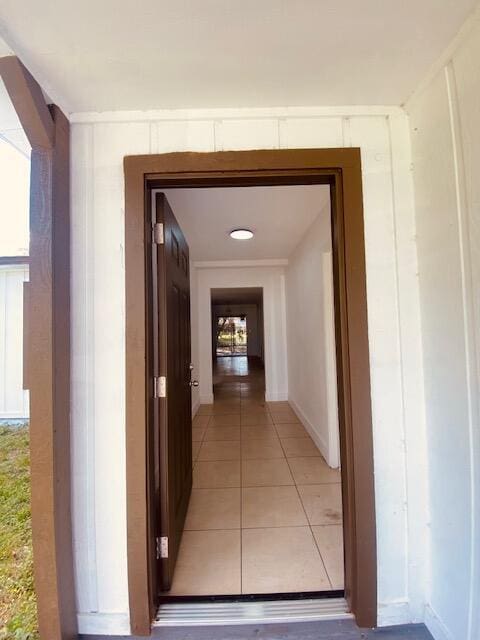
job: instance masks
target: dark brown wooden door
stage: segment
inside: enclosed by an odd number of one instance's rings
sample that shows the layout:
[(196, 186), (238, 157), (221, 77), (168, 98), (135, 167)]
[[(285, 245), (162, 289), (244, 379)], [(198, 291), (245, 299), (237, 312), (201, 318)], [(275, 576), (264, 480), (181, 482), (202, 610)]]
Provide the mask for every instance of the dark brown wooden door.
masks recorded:
[(156, 194), (156, 206), (153, 215), (154, 229), (153, 262), (156, 273), (154, 277), (154, 314), (157, 307), (154, 322), (154, 344), (157, 343), (157, 393), (157, 409), (154, 413), (158, 425), (160, 520), (159, 527), (160, 535), (157, 539), (157, 558), (159, 555), (159, 591), (170, 589), (192, 486), (192, 442), (190, 368), (191, 356), (190, 323), (189, 250), (184, 236), (164, 194)]

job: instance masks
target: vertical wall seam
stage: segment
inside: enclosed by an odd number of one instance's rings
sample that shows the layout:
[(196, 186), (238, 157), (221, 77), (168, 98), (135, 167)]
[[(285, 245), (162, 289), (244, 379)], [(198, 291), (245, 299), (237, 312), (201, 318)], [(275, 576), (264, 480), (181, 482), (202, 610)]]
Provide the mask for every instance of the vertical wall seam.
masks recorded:
[(95, 493), (96, 477), (95, 463), (96, 459), (95, 430), (95, 340), (96, 336), (94, 312), (95, 302), (95, 231), (94, 226), (95, 184), (94, 180), (95, 170), (95, 124), (88, 127), (88, 145), (87, 154), (88, 158), (86, 184), (85, 238), (85, 329), (86, 349), (85, 357), (86, 387), (86, 413), (87, 423), (86, 428), (87, 450), (87, 542), (88, 564), (88, 579), (90, 587), (90, 595), (89, 612), (98, 612), (98, 574), (96, 554), (96, 497)]
[(406, 584), (406, 596), (409, 597), (410, 587), (409, 564), (409, 554), (410, 542), (408, 522), (409, 518), (408, 491), (408, 471), (407, 464), (406, 431), (405, 386), (405, 373), (403, 357), (403, 334), (401, 317), (398, 256), (398, 236), (396, 216), (397, 212), (396, 196), (397, 192), (395, 184), (394, 173), (394, 162), (392, 145), (391, 124), (390, 117), (386, 115), (385, 119), (388, 135), (391, 192), (394, 262), (395, 302), (395, 309), (397, 329), (397, 337), (396, 341), (399, 359), (400, 377), (400, 401), (402, 426), (403, 456), (403, 480), (405, 504), (404, 517), (406, 550), (404, 567)]
[(451, 60), (445, 67), (445, 77), (448, 99), (454, 166), (454, 173), (459, 234), (459, 244), (462, 290), (464, 337), (467, 388), (470, 470), (470, 510), (471, 514), (470, 527), (471, 560), (470, 571), (470, 594), (468, 606), (469, 615), (468, 624), (468, 638), (473, 640), (473, 620), (474, 610), (473, 596), (475, 589), (475, 582), (477, 555), (477, 550), (475, 545), (476, 525), (476, 514), (474, 425), (478, 420), (478, 401), (473, 388), (474, 380), (478, 380), (478, 364), (476, 360), (475, 338), (474, 323), (474, 314), (472, 294), (472, 263), (470, 254), (469, 239), (468, 209), (463, 145), (455, 73), (453, 64)]

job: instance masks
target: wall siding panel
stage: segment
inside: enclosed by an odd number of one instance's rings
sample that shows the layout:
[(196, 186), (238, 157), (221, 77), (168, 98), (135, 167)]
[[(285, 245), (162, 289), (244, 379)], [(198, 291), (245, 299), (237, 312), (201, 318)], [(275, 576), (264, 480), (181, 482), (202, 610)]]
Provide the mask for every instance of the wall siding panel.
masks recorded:
[[(403, 405), (401, 329), (406, 317), (399, 313), (400, 297), (396, 271), (400, 269), (414, 286), (416, 264), (409, 261), (416, 250), (410, 215), (395, 220), (397, 201), (400, 210), (414, 211), (411, 197), (395, 193), (394, 180), (408, 180), (408, 163), (397, 163), (393, 177), (388, 115), (407, 122), (401, 110), (349, 110), (347, 109), (262, 109), (261, 116), (249, 110), (180, 113), (169, 112), (168, 118), (157, 112), (132, 114), (130, 123), (127, 114), (86, 115), (76, 114), (73, 119), (73, 187), (72, 220), (78, 219), (73, 230), (73, 302), (75, 309), (73, 352), (75, 386), (73, 408), (73, 476), (75, 500), (74, 530), (80, 626), (88, 614), (88, 629), (92, 632), (96, 611), (104, 629), (106, 617), (112, 614), (111, 631), (125, 632), (117, 622), (119, 615), (128, 615), (126, 557), (125, 470), (125, 322), (123, 234), (123, 156), (134, 153), (261, 148), (361, 146), (364, 172), (367, 274), (375, 455), (378, 538), (379, 623), (412, 620), (406, 558), (413, 548), (420, 557), (424, 552), (421, 539), (407, 539), (405, 417)], [(410, 398), (409, 420), (423, 413), (422, 393)], [(404, 155), (409, 153), (408, 129), (397, 131)], [(411, 481), (417, 480), (417, 494), (425, 490), (422, 478), (411, 469)], [(421, 370), (421, 357), (410, 354), (409, 366)], [(402, 252), (397, 254), (396, 237), (402, 231)], [(415, 418), (415, 427), (421, 434), (423, 420)], [(410, 328), (411, 333), (419, 332), (419, 325)], [(93, 493), (95, 508), (90, 507)]]
[(426, 621), (435, 637), (448, 640), (475, 640), (480, 634), (478, 611), (480, 600), (480, 464), (479, 376), (480, 340), (480, 212), (478, 178), (480, 170), (480, 113), (478, 107), (480, 100), (479, 62), (480, 48), (480, 15), (477, 11), (470, 23), (470, 27), (450, 50), (437, 72), (408, 103), (412, 142), (418, 240), (418, 257), (427, 427), (428, 459), (429, 548), (430, 572), (426, 598)]
[(23, 282), (28, 280), (28, 266), (0, 266), (0, 420), (26, 420), (29, 416), (28, 392), (23, 390)]

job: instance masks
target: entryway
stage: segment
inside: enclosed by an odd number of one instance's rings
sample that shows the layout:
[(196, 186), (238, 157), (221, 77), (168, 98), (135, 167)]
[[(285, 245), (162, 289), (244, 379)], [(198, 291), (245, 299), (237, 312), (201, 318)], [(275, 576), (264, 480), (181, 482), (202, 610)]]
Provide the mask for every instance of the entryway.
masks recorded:
[[(148, 465), (157, 472), (149, 476), (150, 534), (161, 533), (149, 541), (157, 559), (150, 566), (151, 607), (156, 601), (155, 594), (186, 597), (234, 596), (288, 593), (321, 593), (345, 585), (350, 607), (360, 620), (372, 620), (372, 574), (360, 571), (374, 555), (374, 537), (357, 537), (373, 514), (369, 491), (373, 488), (373, 476), (355, 473), (370, 463), (368, 430), (364, 430), (363, 455), (352, 436), (369, 414), (368, 397), (358, 390), (348, 368), (358, 357), (357, 364), (367, 355), (366, 347), (363, 249), (361, 243), (361, 207), (356, 200), (360, 165), (344, 165), (345, 154), (331, 154), (326, 170), (310, 165), (313, 157), (321, 165), (326, 159), (321, 152), (294, 152), (285, 169), (268, 169), (277, 152), (254, 152), (258, 175), (249, 174), (246, 154), (207, 154), (193, 158), (190, 153), (184, 156), (189, 175), (165, 173), (159, 168), (169, 159), (158, 156), (154, 171), (146, 171), (152, 195), (166, 186), (242, 186), (328, 183), (332, 209), (333, 279), (338, 380), (338, 403), (343, 483), (339, 471), (328, 466), (311, 438), (311, 425), (289, 403), (287, 377), (281, 375), (287, 351), (281, 345), (285, 328), (274, 307), (282, 303), (282, 278), (275, 272), (268, 284), (269, 301), (265, 309), (265, 327), (270, 319), (272, 332), (265, 332), (265, 392), (257, 383), (232, 381), (215, 389), (213, 372), (216, 349), (200, 345), (200, 408), (194, 399), (195, 424), (187, 434), (188, 412), (184, 384), (197, 386), (195, 364), (188, 364), (189, 345), (187, 304), (189, 267), (188, 246), (164, 196), (147, 197), (146, 239), (153, 238), (153, 245), (147, 244), (147, 264), (152, 266), (154, 299), (146, 306), (153, 311), (153, 336), (147, 358), (153, 393), (149, 406)], [(314, 522), (309, 500), (320, 485), (332, 494), (322, 501), (338, 504), (339, 490), (342, 485), (345, 524), (345, 583), (341, 578), (341, 545), (331, 540), (330, 557), (320, 546), (317, 528), (341, 526)], [(133, 238), (127, 234), (127, 337), (133, 311), (128, 264), (135, 256)], [(127, 210), (137, 197), (139, 182), (136, 168), (129, 174), (127, 161)], [(202, 463), (222, 463), (229, 480), (202, 480), (216, 475)], [(129, 370), (127, 341), (127, 387), (136, 395), (135, 365)], [(199, 334), (211, 331), (210, 313), (199, 321)], [(206, 294), (199, 285), (196, 308), (201, 316)], [(195, 430), (194, 460), (185, 452)], [(196, 160), (205, 169), (201, 175), (191, 175)], [(191, 463), (195, 462), (193, 494), (190, 501)], [(233, 179), (229, 174), (237, 155), (240, 162)], [(128, 230), (138, 238), (134, 219), (129, 219)], [(130, 608), (140, 614), (137, 591)], [(130, 576), (141, 578), (138, 566), (131, 565)], [(302, 167), (295, 162), (306, 162), (308, 168), (302, 177)], [(144, 172), (149, 160), (138, 158)], [(304, 331), (307, 342), (316, 332)], [(346, 238), (354, 250), (344, 251)], [(357, 289), (347, 285), (357, 279)], [(159, 217), (158, 198), (163, 201)], [(330, 168), (341, 165), (338, 174)], [(346, 216), (345, 201), (351, 204)], [(295, 293), (301, 284), (290, 286)], [(207, 169), (211, 158), (215, 168)], [(363, 553), (357, 553), (360, 539)], [(204, 482), (218, 486), (198, 486)]]

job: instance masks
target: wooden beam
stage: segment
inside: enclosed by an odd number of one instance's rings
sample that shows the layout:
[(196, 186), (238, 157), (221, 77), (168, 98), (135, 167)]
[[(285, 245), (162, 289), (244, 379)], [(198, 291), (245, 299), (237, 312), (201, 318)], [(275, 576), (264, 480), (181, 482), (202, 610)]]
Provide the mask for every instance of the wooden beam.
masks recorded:
[(0, 58), (0, 73), (31, 145), (30, 214), (30, 269), (24, 312), (28, 334), (25, 344), (26, 374), (25, 380), (30, 392), (30, 450), (32, 529), (35, 583), (40, 639), (45, 640), (75, 640), (77, 636), (71, 514), (70, 467), (70, 238), (69, 121), (57, 107), (46, 106), (40, 87), (17, 58)]
[(54, 144), (54, 123), (48, 108), (45, 102), (41, 88), (34, 78), (16, 56), (8, 56), (0, 58), (0, 74), (22, 126), (32, 148), (52, 148)]

